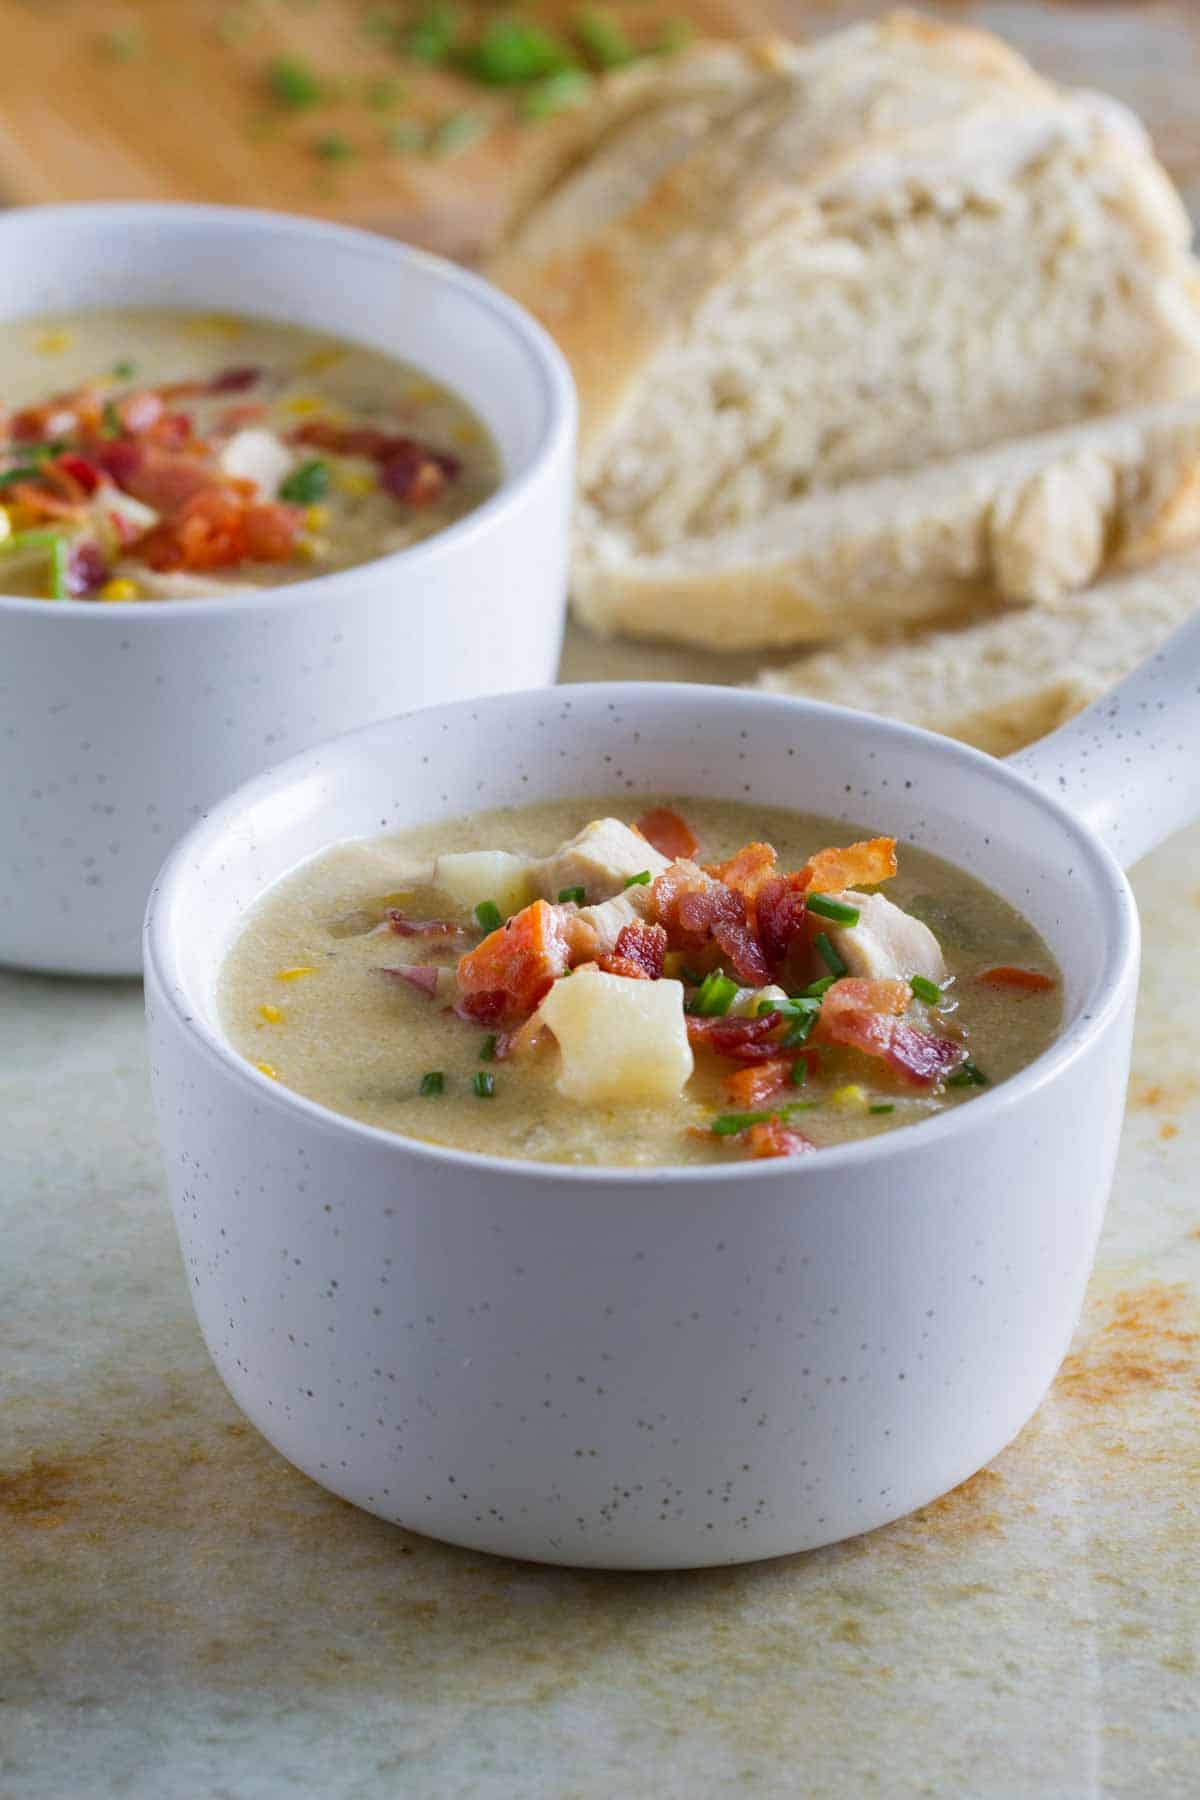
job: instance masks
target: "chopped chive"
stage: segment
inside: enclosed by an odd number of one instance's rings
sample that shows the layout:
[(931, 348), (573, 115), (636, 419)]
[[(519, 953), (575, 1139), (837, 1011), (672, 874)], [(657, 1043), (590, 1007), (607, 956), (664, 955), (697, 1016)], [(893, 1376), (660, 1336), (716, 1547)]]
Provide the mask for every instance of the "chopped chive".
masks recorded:
[(806, 1083), (808, 1075), (808, 1065), (805, 1058), (799, 1057), (793, 1064), (790, 1079), (792, 1086), (801, 1086)]
[(537, 23), (510, 18), (493, 20), (462, 59), (467, 72), (482, 84), (493, 86), (522, 86), (550, 75), (572, 65), (575, 59), (569, 48), (556, 36)]
[(445, 1084), (445, 1077), (443, 1071), (431, 1071), (424, 1074), (421, 1079), (418, 1091), (421, 1096), (428, 1097), (440, 1095), (444, 1092)]
[(586, 71), (576, 68), (563, 68), (529, 85), (521, 97), (519, 110), (522, 117), (530, 121), (542, 120), (581, 104), (588, 98), (594, 85), (593, 79)]
[(804, 1044), (811, 1033), (819, 1016), (819, 1008), (810, 1011), (799, 1013), (795, 1018), (781, 1041), (781, 1048), (786, 1049), (796, 1048)]
[(37, 480), (39, 476), (39, 470), (36, 466), (26, 464), (8, 470), (0, 475), (0, 488), (6, 487), (18, 481), (25, 480)]
[(112, 367), (112, 374), (115, 379), (122, 380), (131, 380), (136, 376), (137, 364), (131, 360), (123, 359), (116, 362)]
[(284, 478), (278, 489), (279, 500), (301, 505), (313, 504), (323, 498), (328, 493), (330, 478), (329, 466), (323, 459), (315, 458), (303, 463)]
[(607, 70), (623, 66), (635, 60), (636, 50), (623, 28), (613, 15), (600, 8), (588, 7), (579, 13), (574, 22), (574, 33), (589, 59), (598, 69)]
[(831, 975), (817, 979), (803, 990), (803, 998), (821, 998), (834, 983), (836, 977)]
[(494, 1060), (497, 1046), (497, 1034), (489, 1034), (484, 1038), (479, 1051), (479, 1060), (487, 1062)]
[(309, 65), (301, 59), (281, 56), (268, 65), (267, 80), (272, 98), (279, 104), (295, 110), (303, 110), (319, 104), (324, 96), (323, 84)]
[(433, 131), (428, 142), (429, 155), (448, 159), (464, 151), (488, 134), (491, 128), (488, 121), (477, 114), (466, 111), (459, 111), (444, 118)]
[(971, 1059), (966, 1058), (956, 1071), (945, 1078), (945, 1087), (962, 1087), (991, 1085), (989, 1078)]
[(634, 886), (647, 885), (651, 882), (651, 874), (649, 870), (643, 870), (624, 880), (624, 889)]
[(484, 931), (489, 932), (496, 930), (503, 924), (503, 916), (496, 902), (489, 899), (478, 904), (474, 910), (474, 915), (479, 925)]
[(931, 1005), (938, 1005), (942, 999), (942, 990), (936, 983), (925, 977), (915, 974), (910, 980), (910, 989), (915, 997)]
[(328, 133), (316, 139), (313, 144), (314, 154), (323, 161), (333, 163), (344, 162), (352, 159), (356, 153), (354, 145), (343, 135), (338, 133)]
[(818, 933), (814, 940), (814, 948), (836, 979), (847, 975), (847, 966), (826, 933)]
[(792, 1113), (802, 1110), (813, 1110), (815, 1102), (799, 1102), (786, 1104), (773, 1109), (746, 1113), (722, 1115), (711, 1122), (710, 1129), (717, 1136), (735, 1135), (747, 1130), (750, 1126), (776, 1118), (787, 1119)]
[(819, 1009), (819, 1002), (811, 996), (803, 995), (795, 998), (786, 998), (782, 1000), (768, 999), (760, 1000), (756, 1011), (760, 1017), (775, 1013), (785, 1017), (793, 1018), (802, 1014), (815, 1014)]
[(55, 600), (66, 600), (69, 596), (68, 576), (69, 572), (69, 548), (65, 534), (57, 534), (51, 550), (50, 597)]
[(894, 1104), (890, 1103), (871, 1104), (868, 1109), (869, 1113), (873, 1115), (884, 1115), (893, 1113), (896, 1110)]
[(477, 1097), (486, 1098), (495, 1097), (495, 1077), (491, 1072), (479, 1071), (473, 1077), (473, 1091)]
[(811, 893), (806, 896), (808, 911), (816, 915), (847, 926), (857, 925), (860, 919), (860, 909), (846, 904), (822, 893)]
[(581, 886), (573, 886), (560, 889), (557, 896), (558, 903), (574, 903), (581, 906), (584, 904), (586, 896), (585, 888)]
[(727, 1014), (739, 990), (737, 982), (728, 977), (719, 969), (706, 976), (691, 1000), (690, 1011), (695, 1015), (709, 1017), (720, 1017)]

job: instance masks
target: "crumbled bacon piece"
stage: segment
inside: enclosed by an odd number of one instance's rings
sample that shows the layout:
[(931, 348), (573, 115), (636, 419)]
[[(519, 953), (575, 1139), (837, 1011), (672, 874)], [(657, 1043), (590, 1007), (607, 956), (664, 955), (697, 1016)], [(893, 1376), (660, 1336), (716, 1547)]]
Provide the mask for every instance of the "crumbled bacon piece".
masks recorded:
[(618, 936), (611, 954), (601, 959), (600, 967), (605, 972), (630, 978), (656, 980), (662, 976), (667, 946), (667, 933), (661, 925), (632, 923), (623, 927)]
[(722, 864), (708, 866), (705, 872), (751, 901), (775, 870), (777, 855), (772, 845), (761, 842), (753, 842), (740, 849), (735, 856)]
[(37, 518), (70, 521), (83, 517), (86, 509), (78, 498), (68, 499), (40, 481), (15, 482), (8, 490), (6, 498)]
[(746, 1134), (751, 1157), (756, 1159), (784, 1157), (803, 1154), (815, 1150), (815, 1144), (801, 1133), (787, 1126), (781, 1118), (774, 1117), (753, 1124)]
[(102, 402), (96, 389), (84, 387), (54, 396), (45, 403), (19, 410), (12, 418), (10, 429), (12, 439), (21, 443), (44, 442), (99, 430), (102, 416)]
[(108, 575), (108, 564), (101, 546), (93, 540), (85, 539), (73, 545), (69, 551), (65, 583), (69, 596), (77, 598), (86, 597), (94, 593), (103, 585)]
[(415, 918), (408, 917), (399, 909), (392, 908), (387, 911), (387, 924), (392, 932), (402, 937), (426, 937), (439, 938), (460, 937), (465, 935), (464, 928), (455, 922), (443, 919)]
[(896, 840), (890, 837), (880, 837), (875, 839), (860, 841), (844, 848), (827, 848), (816, 853), (807, 863), (808, 886), (816, 892), (835, 893), (851, 888), (878, 883), (895, 875), (897, 869)]
[(288, 436), (292, 444), (326, 449), (335, 454), (363, 457), (380, 465), (382, 485), (397, 498), (412, 503), (422, 503), (432, 498), (446, 482), (457, 479), (462, 473), (462, 460), (452, 453), (437, 450), (410, 437), (390, 434), (376, 427), (364, 426), (345, 427), (327, 420), (315, 419), (296, 427)]
[(482, 1023), (513, 1026), (532, 1014), (557, 977), (565, 973), (569, 960), (569, 951), (559, 910), (540, 899), (521, 910), (458, 961), (459, 1010)]
[(207, 382), (207, 390), (210, 394), (243, 393), (258, 384), (262, 376), (261, 368), (252, 366), (237, 366), (220, 371)]
[(732, 1109), (738, 1111), (752, 1111), (761, 1107), (781, 1089), (791, 1084), (793, 1062), (783, 1058), (773, 1057), (767, 1061), (745, 1067), (723, 1078), (723, 1094)]
[(805, 937), (807, 876), (802, 871), (774, 877), (764, 882), (757, 891), (755, 905), (758, 938), (772, 976), (782, 968), (797, 941)]
[(908, 985), (898, 980), (842, 979), (824, 994), (817, 1030), (823, 1040), (853, 1048), (882, 1059), (914, 1082), (927, 1085), (943, 1078), (964, 1060), (965, 1046), (952, 1039), (934, 1037), (899, 1019), (909, 1001)]
[(206, 486), (184, 502), (175, 515), (151, 530), (135, 547), (135, 553), (156, 570), (202, 570), (233, 566), (247, 560), (283, 562), (292, 556), (300, 527), (297, 510), (276, 503), (254, 503), (227, 486)]
[(694, 1048), (705, 1047), (717, 1054), (738, 1061), (750, 1063), (764, 1062), (778, 1053), (778, 1041), (775, 1035), (781, 1022), (780, 1015), (772, 1014), (760, 1017), (742, 1018), (708, 1017), (689, 1015), (686, 1022), (687, 1035)]
[(395, 451), (382, 462), (380, 469), (380, 484), (394, 499), (409, 505), (419, 506), (428, 504), (437, 499), (446, 485), (448, 478), (443, 466), (414, 441)]
[(224, 409), (219, 416), (216, 427), (217, 433), (223, 436), (232, 434), (242, 428), (259, 422), (267, 416), (268, 409), (265, 403), (260, 401), (252, 401), (239, 403)]
[(678, 814), (668, 808), (652, 808), (637, 820), (635, 828), (652, 846), (671, 861), (692, 859), (699, 848), (699, 841), (689, 824)]
[(959, 1041), (927, 1034), (904, 1022), (895, 1022), (885, 1060), (909, 1079), (919, 1084), (931, 1084), (942, 1080), (960, 1066), (966, 1058), (966, 1047)]
[(50, 466), (57, 473), (65, 476), (85, 495), (91, 495), (97, 490), (103, 478), (102, 472), (93, 461), (74, 453), (64, 453), (57, 457)]
[(431, 998), (436, 996), (439, 983), (439, 969), (434, 965), (400, 965), (382, 967), (379, 972), (384, 976), (394, 981), (402, 982)]

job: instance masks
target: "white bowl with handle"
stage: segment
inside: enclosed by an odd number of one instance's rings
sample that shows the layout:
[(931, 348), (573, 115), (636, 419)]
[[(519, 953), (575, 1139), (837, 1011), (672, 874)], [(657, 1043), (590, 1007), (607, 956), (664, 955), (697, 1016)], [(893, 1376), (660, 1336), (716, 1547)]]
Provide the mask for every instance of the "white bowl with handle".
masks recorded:
[(426, 541), (361, 566), (281, 588), (203, 599), (113, 606), (0, 597), (0, 963), (61, 972), (127, 976), (140, 972), (140, 931), (147, 893), (168, 846), (211, 802), (258, 771), (328, 736), (417, 705), (529, 687), (553, 680), (562, 636), (574, 434), (574, 391), (564, 361), (541, 327), (491, 285), (420, 250), (320, 222), (240, 209), (176, 205), (100, 205), (22, 209), (0, 216), (0, 321), (126, 306), (246, 314), (309, 327), (395, 355), (456, 391), (491, 430), (504, 462), (500, 489), (475, 511)]
[[(1046, 1394), (1077, 1319), (1109, 1191), (1123, 1112), (1138, 966), (1137, 912), (1121, 866), (1197, 810), (1196, 757), (1173, 752), (1200, 730), (1200, 620), (1110, 698), (1009, 766), (921, 730), (818, 704), (729, 690), (647, 685), (580, 687), (443, 708), (377, 725), (294, 759), (227, 799), (175, 849), (155, 888), (146, 923), (147, 996), (154, 1086), (186, 1276), (209, 1349), (236, 1402), (292, 1463), (352, 1502), (416, 1530), (479, 1549), (568, 1564), (647, 1569), (725, 1563), (807, 1549), (887, 1522), (958, 1484), (1009, 1443)], [(586, 1169), (506, 1160), (430, 1146), (347, 1120), (265, 1079), (228, 1046), (215, 1009), (218, 971), (250, 905), (272, 883), (336, 842), (487, 807), (591, 794), (606, 786), (622, 800), (640, 791), (711, 795), (832, 814), (906, 838), (969, 870), (1019, 909), (1047, 939), (1064, 973), (1065, 1023), (1054, 1045), (1017, 1075), (965, 1104), (907, 1128), (798, 1159), (672, 1170)]]

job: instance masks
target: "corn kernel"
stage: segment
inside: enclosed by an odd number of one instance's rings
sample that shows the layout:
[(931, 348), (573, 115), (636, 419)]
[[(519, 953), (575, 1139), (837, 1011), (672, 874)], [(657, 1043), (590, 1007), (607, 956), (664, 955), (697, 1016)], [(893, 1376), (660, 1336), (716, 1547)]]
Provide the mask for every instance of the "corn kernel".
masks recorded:
[(478, 444), (482, 438), (482, 433), (479, 427), (470, 423), (463, 423), (455, 428), (454, 437), (460, 445), (469, 447)]
[(327, 527), (329, 520), (329, 512), (327, 507), (320, 504), (313, 504), (308, 507), (305, 514), (305, 524), (308, 531), (315, 533), (322, 531)]
[(829, 1096), (830, 1103), (849, 1111), (867, 1111), (868, 1101), (864, 1090), (859, 1084), (847, 1084), (832, 1091)]
[(322, 373), (335, 366), (344, 359), (346, 352), (341, 346), (330, 345), (315, 349), (303, 360), (301, 367), (305, 373), (316, 374)]
[(34, 340), (34, 347), (38, 353), (46, 355), (55, 355), (63, 353), (71, 348), (74, 340), (71, 332), (60, 329), (49, 329), (37, 334)]
[(280, 1008), (269, 1003), (262, 1003), (257, 1010), (261, 1019), (265, 1024), (280, 1024), (285, 1016)]
[(140, 598), (140, 590), (136, 583), (129, 578), (118, 577), (109, 580), (99, 590), (100, 600), (108, 602), (127, 602)]
[(276, 971), (276, 979), (283, 982), (292, 982), (317, 972), (316, 966), (310, 965), (299, 965)]
[(364, 497), (376, 491), (378, 484), (374, 474), (364, 470), (346, 468), (335, 472), (333, 479), (335, 487), (341, 492), (352, 497)]
[(326, 410), (324, 402), (318, 397), (313, 395), (298, 394), (286, 398), (282, 403), (282, 410), (292, 416), (299, 417), (308, 416)]
[(254, 1062), (255, 1069), (262, 1074), (270, 1079), (278, 1081), (280, 1077), (276, 1068), (268, 1062), (260, 1060)]

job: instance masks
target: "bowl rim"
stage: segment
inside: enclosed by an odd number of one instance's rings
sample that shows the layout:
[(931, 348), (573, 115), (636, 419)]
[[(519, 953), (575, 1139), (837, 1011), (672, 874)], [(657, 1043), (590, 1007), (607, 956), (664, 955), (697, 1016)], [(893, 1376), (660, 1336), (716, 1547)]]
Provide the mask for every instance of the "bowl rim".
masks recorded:
[[(207, 617), (319, 600), (326, 592), (379, 584), (443, 559), (502, 524), (561, 457), (572, 458), (577, 412), (576, 388), (565, 358), (550, 334), (528, 311), (483, 277), (422, 248), (359, 227), (260, 208), (185, 202), (119, 201), (18, 207), (0, 215), (0, 246), (33, 219), (61, 223), (65, 232), (84, 219), (110, 224), (116, 232), (134, 223), (165, 230), (183, 224), (243, 234), (271, 230), (280, 235), (420, 269), (431, 278), (455, 288), (506, 328), (525, 354), (539, 389), (544, 413), (540, 436), (524, 467), (514, 476), (504, 474), (497, 489), (474, 509), (427, 539), (368, 561), (306, 580), (221, 595), (153, 599), (120, 608), (120, 619), (136, 630), (136, 621), (188, 615), (195, 605)], [(53, 619), (110, 618), (114, 610), (80, 598), (60, 601), (0, 594), (0, 612), (37, 615)]]
[[(868, 1166), (886, 1155), (934, 1153), (945, 1139), (986, 1125), (1063, 1076), (1117, 1019), (1139, 967), (1140, 932), (1136, 904), (1127, 877), (1105, 845), (1063, 802), (1002, 761), (965, 744), (905, 723), (818, 701), (701, 684), (618, 682), (579, 684), (452, 702), (374, 722), (320, 743), (251, 779), (207, 811), (171, 849), (152, 887), (142, 933), (148, 1010), (153, 988), (209, 1064), (305, 1129), (347, 1134), (392, 1156), (502, 1179), (612, 1186), (711, 1185), (752, 1180), (818, 1181), (823, 1173)], [(257, 1071), (223, 1035), (195, 1016), (174, 968), (168, 940), (169, 922), (186, 896), (190, 861), (209, 844), (219, 844), (249, 806), (316, 771), (330, 751), (373, 736), (383, 738), (402, 721), (421, 718), (433, 729), (450, 715), (552, 698), (601, 705), (656, 704), (667, 695), (686, 695), (689, 709), (730, 710), (751, 724), (758, 713), (858, 721), (894, 743), (916, 742), (1005, 786), (1053, 818), (1074, 844), (1094, 892), (1108, 900), (1104, 961), (1071, 1022), (1036, 1059), (965, 1104), (869, 1138), (823, 1147), (816, 1155), (701, 1165), (583, 1165), (501, 1156), (440, 1145), (364, 1123), (310, 1099)]]

